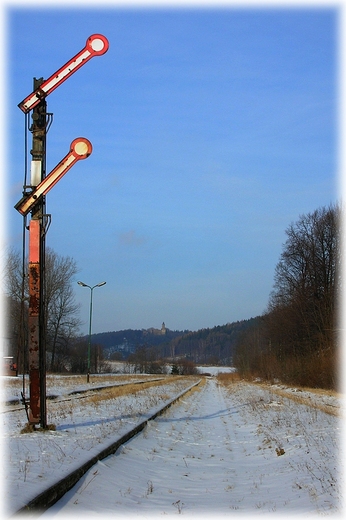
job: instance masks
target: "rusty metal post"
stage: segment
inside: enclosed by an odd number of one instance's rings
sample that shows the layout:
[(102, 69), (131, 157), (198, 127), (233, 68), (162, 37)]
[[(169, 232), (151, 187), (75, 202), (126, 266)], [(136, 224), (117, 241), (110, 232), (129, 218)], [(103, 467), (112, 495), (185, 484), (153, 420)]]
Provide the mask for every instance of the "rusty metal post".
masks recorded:
[(28, 416), (30, 424), (36, 424), (40, 423), (40, 372), (39, 368), (40, 348), (40, 336), (39, 332), (40, 326), (39, 322), (40, 306), (40, 241), (41, 227), (39, 219), (31, 219), (29, 226), (29, 317), (28, 322), (29, 334), (28, 343), (29, 377), (30, 399), (30, 406)]
[[(46, 428), (47, 424), (46, 413), (46, 351), (45, 339), (46, 335), (44, 291), (45, 287), (44, 269), (45, 261), (45, 229), (43, 220), (45, 216), (45, 197), (41, 197), (32, 210), (29, 228), (29, 341), (28, 349), (30, 398), (29, 424), (40, 424), (42, 428)], [(31, 130), (32, 134), (32, 144), (31, 179), (30, 184), (32, 189), (44, 179), (46, 164), (46, 137), (47, 115), (46, 103), (44, 99), (33, 109)], [(44, 79), (34, 79), (34, 89), (37, 89)]]
[[(46, 284), (45, 279), (45, 235), (46, 233), (45, 216), (44, 213), (41, 220), (40, 249), (40, 314), (39, 318), (40, 322), (39, 349), (39, 362), (40, 384), (40, 424), (42, 428), (46, 428), (47, 426), (46, 392), (46, 332), (47, 326), (46, 315), (45, 288)], [(45, 204), (43, 201), (43, 213), (45, 212)]]

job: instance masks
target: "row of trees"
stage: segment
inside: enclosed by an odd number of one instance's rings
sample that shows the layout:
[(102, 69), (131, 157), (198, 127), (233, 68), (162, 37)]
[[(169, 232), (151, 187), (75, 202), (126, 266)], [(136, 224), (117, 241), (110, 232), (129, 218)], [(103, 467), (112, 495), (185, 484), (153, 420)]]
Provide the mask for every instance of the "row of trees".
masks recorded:
[(185, 357), (178, 357), (172, 363), (172, 360), (160, 356), (160, 349), (154, 346), (142, 345), (137, 347), (135, 352), (130, 355), (124, 365), (124, 371), (132, 373), (161, 374), (165, 374), (170, 373), (176, 375), (192, 375), (197, 373), (197, 369), (195, 363), (191, 360)]
[(337, 205), (322, 208), (306, 215), (301, 216), (297, 222), (290, 225), (286, 231), (287, 238), (280, 258), (275, 270), (274, 287), (269, 299), (267, 313), (254, 321), (252, 327), (239, 339), (234, 358), (234, 363), (241, 374), (246, 375), (250, 374), (269, 379), (278, 379), (285, 382), (314, 387), (336, 388), (338, 384), (338, 324), (339, 310), (338, 306), (341, 290), (341, 208)]

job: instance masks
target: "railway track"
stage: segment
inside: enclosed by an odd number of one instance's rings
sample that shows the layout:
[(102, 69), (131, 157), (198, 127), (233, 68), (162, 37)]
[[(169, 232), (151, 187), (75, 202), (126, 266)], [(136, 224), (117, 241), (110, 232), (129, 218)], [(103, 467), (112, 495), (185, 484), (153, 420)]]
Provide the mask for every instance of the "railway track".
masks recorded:
[[(91, 388), (76, 390), (71, 391), (65, 395), (47, 395), (46, 398), (47, 400), (57, 402), (55, 403), (70, 401), (73, 399), (84, 399), (98, 392), (106, 391), (114, 388), (118, 388), (130, 385), (142, 385), (150, 383), (155, 383), (166, 379), (162, 376), (161, 378), (149, 379), (113, 384), (103, 385)], [(8, 413), (12, 412), (23, 411), (23, 404), (19, 398), (14, 400), (6, 401), (2, 403), (4, 408), (0, 409), (0, 413)]]
[[(112, 442), (105, 448), (102, 449), (98, 454), (93, 456), (87, 461), (53, 485), (49, 487), (10, 516), (15, 516), (22, 514), (37, 516), (41, 514), (48, 509), (68, 492), (82, 477), (87, 471), (99, 461), (114, 453), (125, 443), (144, 429), (148, 423), (164, 413), (170, 407), (176, 403), (184, 396), (191, 391), (201, 383), (202, 379), (199, 379), (167, 402), (157, 411), (137, 424), (130, 430)], [(109, 390), (111, 386), (109, 386), (92, 389), (95, 391)], [(87, 397), (87, 395), (77, 396), (74, 391), (71, 398), (80, 398)], [(149, 380), (151, 384), (165, 379), (164, 378), (157, 378), (154, 380)], [(148, 381), (138, 381), (136, 384), (150, 383)], [(126, 383), (119, 385), (110, 385), (113, 386), (126, 386)]]

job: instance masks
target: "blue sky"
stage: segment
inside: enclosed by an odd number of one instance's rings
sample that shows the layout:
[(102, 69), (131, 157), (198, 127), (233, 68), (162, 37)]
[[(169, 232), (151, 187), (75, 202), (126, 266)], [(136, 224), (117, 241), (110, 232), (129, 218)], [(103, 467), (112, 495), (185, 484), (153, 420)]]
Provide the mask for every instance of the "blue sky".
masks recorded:
[[(65, 156), (74, 138), (87, 137), (94, 147), (91, 157), (76, 164), (47, 195), (47, 211), (53, 216), (46, 244), (60, 255), (73, 257), (80, 270), (76, 278), (92, 286), (104, 280), (108, 283), (94, 291), (93, 332), (138, 328), (160, 327), (163, 320), (171, 330), (195, 330), (257, 316), (266, 309), (274, 275), (285, 238), (285, 229), (301, 215), (338, 200), (338, 10), (330, 8), (201, 8), (121, 8), (116, 6), (90, 10), (86, 6), (73, 9), (11, 6), (6, 12), (7, 37), (8, 117), (7, 237), (9, 246), (21, 249), (22, 218), (13, 207), (21, 197), (24, 174), (24, 115), (17, 106), (32, 90), (33, 77), (47, 78), (83, 48), (88, 37), (97, 32), (107, 36), (110, 46), (107, 54), (92, 59), (47, 98), (48, 109), (55, 117), (47, 138), (47, 173)], [(90, 291), (75, 284), (76, 300), (81, 303), (82, 333), (87, 333)]]

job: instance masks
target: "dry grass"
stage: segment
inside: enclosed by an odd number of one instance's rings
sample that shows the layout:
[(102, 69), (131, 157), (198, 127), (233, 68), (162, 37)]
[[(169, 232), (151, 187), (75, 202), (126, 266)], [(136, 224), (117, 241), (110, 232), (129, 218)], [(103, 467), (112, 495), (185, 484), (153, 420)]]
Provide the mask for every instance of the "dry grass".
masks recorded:
[[(98, 384), (113, 383), (143, 380), (145, 378), (150, 378), (167, 377), (163, 374), (160, 374), (149, 376), (141, 374), (131, 374), (117, 375), (119, 374), (95, 375), (91, 374), (90, 379), (91, 389), (93, 385), (98, 386)], [(49, 387), (51, 380), (54, 385), (61, 384), (61, 386), (72, 385), (70, 386), (85, 385), (86, 383), (86, 375), (60, 375), (58, 380), (55, 374), (47, 374), (47, 387)]]
[[(332, 405), (328, 405), (327, 403), (319, 403), (315, 402), (308, 397), (293, 393), (288, 390), (270, 387), (270, 391), (276, 395), (284, 398), (288, 398), (296, 403), (305, 405), (310, 407), (316, 409), (333, 416), (340, 417), (341, 413), (340, 409)], [(319, 395), (337, 395), (336, 391), (332, 393), (330, 390), (321, 390), (317, 391), (310, 389), (303, 389), (306, 391), (313, 392)]]
[[(195, 386), (189, 391), (190, 393), (195, 392), (196, 392), (200, 391), (202, 387), (206, 384), (207, 379), (204, 377), (203, 376), (200, 380), (200, 384), (196, 386)], [(196, 383), (198, 379), (197, 377), (196, 381)]]
[(37, 432), (52, 431), (56, 431), (56, 426), (53, 424), (48, 424), (46, 428), (42, 428), (38, 426), (36, 426), (32, 424), (27, 423), (21, 430), (20, 432), (21, 434)]
[(266, 382), (252, 382), (246, 381), (236, 373), (222, 373), (217, 376), (218, 381), (225, 386), (229, 386), (240, 382), (241, 381), (248, 384), (253, 384), (263, 386), (270, 390), (270, 392), (281, 397), (289, 399), (299, 404), (305, 405), (323, 412), (337, 417), (341, 417), (341, 410), (337, 407), (324, 403), (315, 402), (310, 398), (303, 395), (299, 395), (299, 392), (309, 392), (321, 396), (326, 396), (341, 397), (341, 394), (332, 390), (316, 389), (301, 387), (294, 387), (298, 392), (293, 393), (288, 389), (274, 387)]
[(299, 391), (305, 391), (317, 394), (318, 395), (323, 395), (335, 397), (340, 398), (344, 397), (341, 393), (334, 390), (330, 390), (318, 388), (300, 387), (294, 387)]
[(220, 373), (217, 375), (217, 379), (219, 383), (224, 385), (226, 386), (231, 385), (237, 383), (241, 380), (240, 374), (236, 372), (233, 372), (229, 373)]
[[(151, 381), (145, 382), (141, 384), (131, 384), (131, 383), (121, 386), (114, 387), (105, 389), (91, 395), (83, 399), (83, 403), (88, 404), (96, 404), (106, 400), (110, 400), (121, 396), (130, 395), (135, 395), (146, 390), (150, 388), (162, 386), (174, 382), (176, 382), (182, 379), (186, 380), (188, 378), (185, 376), (169, 376), (159, 381)], [(196, 379), (197, 378), (193, 378), (192, 381)]]
[[(332, 416), (341, 417), (341, 411), (339, 407), (325, 403), (314, 402), (309, 396), (300, 395), (300, 392), (306, 392), (313, 393), (319, 396), (323, 396), (342, 397), (341, 394), (333, 390), (320, 389), (305, 387), (301, 387), (295, 386), (291, 388), (278, 388), (264, 381), (243, 381), (248, 384), (252, 384), (264, 387), (274, 394), (283, 398), (287, 398), (299, 404), (308, 406), (311, 408), (317, 409)], [(291, 392), (294, 387), (295, 392)]]

